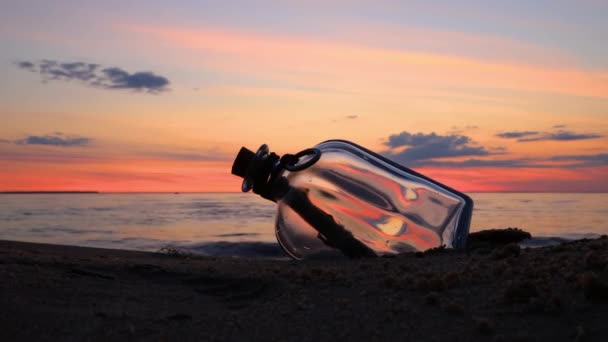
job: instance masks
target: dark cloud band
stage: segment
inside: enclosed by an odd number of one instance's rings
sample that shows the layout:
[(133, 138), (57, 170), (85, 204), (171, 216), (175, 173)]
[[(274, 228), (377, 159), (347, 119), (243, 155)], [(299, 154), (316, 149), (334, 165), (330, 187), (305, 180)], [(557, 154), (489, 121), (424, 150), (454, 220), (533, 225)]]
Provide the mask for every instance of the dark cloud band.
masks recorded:
[(81, 146), (85, 146), (89, 145), (92, 141), (92, 139), (84, 137), (72, 136), (66, 136), (62, 134), (55, 134), (53, 135), (37, 136), (31, 135), (13, 142), (20, 145), (40, 145), (55, 146), (66, 147)]
[(531, 136), (537, 135), (540, 133), (536, 131), (514, 131), (512, 132), (505, 132), (496, 134), (497, 137), (509, 139), (518, 139)]
[[(469, 136), (454, 134), (443, 135), (434, 133), (427, 134), (423, 133), (410, 133), (405, 131), (398, 134), (390, 135), (384, 144), (390, 149), (381, 153), (386, 156), (409, 167), (435, 167), (460, 168), (576, 168), (608, 166), (608, 153), (604, 153), (589, 155), (560, 155), (551, 157), (535, 159), (521, 158), (507, 158), (493, 159), (489, 157), (501, 155), (508, 155), (507, 149), (503, 147), (486, 147), (476, 144)], [(501, 137), (513, 139), (529, 139), (533, 136), (546, 134), (533, 131), (499, 133)], [(552, 134), (562, 134), (556, 140), (574, 140), (583, 138), (572, 132), (565, 136), (562, 130)], [(488, 157), (480, 159), (474, 157)]]
[(568, 163), (567, 165), (578, 167), (608, 166), (608, 153), (599, 153), (601, 154), (581, 155), (564, 155), (554, 156), (550, 159), (551, 161), (564, 162)]
[[(518, 142), (549, 141), (567, 141), (582, 140), (602, 138), (603, 135), (592, 133), (580, 133), (562, 130), (554, 132), (520, 131), (504, 132), (496, 134), (497, 137), (508, 139), (517, 139)], [(556, 127), (563, 127), (563, 125), (557, 125)]]
[(536, 137), (528, 137), (517, 140), (520, 142), (527, 142), (548, 140), (559, 141), (567, 141), (584, 140), (602, 138), (603, 136), (599, 134), (591, 133), (579, 133), (568, 131), (558, 131), (560, 132), (545, 133)]
[(123, 89), (147, 92), (152, 93), (157, 93), (169, 90), (170, 81), (166, 77), (160, 76), (148, 71), (143, 71), (131, 73), (117, 67), (103, 67), (99, 64), (79, 62), (61, 62), (53, 60), (43, 60), (38, 62), (24, 61), (19, 61), (15, 63), (18, 68), (32, 72), (39, 72), (44, 82), (59, 80), (68, 81), (76, 80), (90, 86), (106, 89)]
[[(475, 146), (471, 139), (467, 136), (454, 134), (448, 135), (441, 135), (434, 133), (427, 134), (421, 133), (413, 134), (405, 131), (400, 133), (389, 136), (388, 141), (384, 144), (391, 149), (385, 153), (388, 157), (400, 162), (411, 163), (416, 161), (440, 158), (475, 156), (486, 156), (491, 154), (484, 146)], [(404, 147), (405, 149), (399, 150)]]

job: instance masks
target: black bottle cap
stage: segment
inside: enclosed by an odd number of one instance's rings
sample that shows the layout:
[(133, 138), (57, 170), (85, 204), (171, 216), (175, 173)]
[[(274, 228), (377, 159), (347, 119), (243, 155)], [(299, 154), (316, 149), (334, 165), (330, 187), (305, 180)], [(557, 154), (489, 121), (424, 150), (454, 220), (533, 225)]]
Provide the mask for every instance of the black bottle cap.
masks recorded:
[(247, 175), (248, 168), (255, 157), (255, 153), (252, 151), (244, 147), (243, 146), (240, 150), (233, 163), (232, 170), (231, 169), (232, 174), (245, 178)]

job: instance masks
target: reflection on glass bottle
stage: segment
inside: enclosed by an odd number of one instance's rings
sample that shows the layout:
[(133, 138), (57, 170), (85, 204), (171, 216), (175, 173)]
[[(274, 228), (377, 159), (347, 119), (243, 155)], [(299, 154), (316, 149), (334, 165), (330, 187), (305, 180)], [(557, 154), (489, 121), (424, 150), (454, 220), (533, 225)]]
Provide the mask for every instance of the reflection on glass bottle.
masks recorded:
[(287, 155), (282, 158), (269, 152), (265, 145), (256, 153), (242, 149), (233, 166), (233, 173), (245, 178), (243, 185), (244, 192), (250, 188), (264, 197), (277, 202), (276, 236), (283, 249), (291, 256), (297, 259), (339, 252), (353, 257), (392, 254), (410, 251), (421, 251), (444, 245), (449, 248), (464, 248), (468, 231), (473, 204), (470, 197), (391, 161), (377, 154), (350, 142), (331, 139), (295, 156)]

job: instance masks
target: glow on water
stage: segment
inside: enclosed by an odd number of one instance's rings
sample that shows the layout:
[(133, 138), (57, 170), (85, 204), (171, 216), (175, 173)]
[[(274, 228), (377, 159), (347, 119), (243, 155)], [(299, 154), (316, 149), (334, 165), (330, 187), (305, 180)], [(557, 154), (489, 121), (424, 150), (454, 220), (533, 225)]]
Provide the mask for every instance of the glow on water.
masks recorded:
[(472, 231), (490, 228), (518, 227), (530, 232), (535, 236), (553, 236), (569, 238), (581, 238), (599, 235), (608, 234), (608, 194), (604, 193), (480, 193), (471, 195), (475, 202), (475, 208), (472, 225)]

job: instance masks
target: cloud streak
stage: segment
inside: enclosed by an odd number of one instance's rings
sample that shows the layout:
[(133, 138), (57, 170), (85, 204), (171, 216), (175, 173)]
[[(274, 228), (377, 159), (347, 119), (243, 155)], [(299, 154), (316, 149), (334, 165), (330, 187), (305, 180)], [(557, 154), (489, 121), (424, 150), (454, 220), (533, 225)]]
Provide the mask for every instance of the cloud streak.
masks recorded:
[(430, 167), (453, 168), (550, 168), (555, 166), (528, 159), (500, 159), (496, 160), (472, 159), (467, 159), (460, 161), (447, 161), (427, 160), (415, 161), (407, 166), (418, 167)]
[[(6, 143), (14, 146), (0, 145), (6, 148), (0, 148), (0, 160), (15, 162), (51, 163), (72, 164), (97, 162), (122, 163), (136, 160), (141, 161), (192, 163), (199, 163), (203, 162), (216, 163), (229, 162), (233, 160), (233, 155), (216, 148), (212, 149), (189, 149), (168, 147), (155, 149), (149, 149), (144, 146), (122, 145), (108, 145), (87, 137), (72, 135), (66, 135), (60, 132), (47, 135), (30, 135), (14, 140), (0, 139), (0, 143)], [(58, 148), (40, 149), (35, 146), (50, 146)], [(71, 148), (73, 147), (87, 147), (85, 148)]]
[(564, 155), (554, 156), (549, 159), (553, 161), (564, 162), (571, 162), (570, 166), (581, 167), (604, 166), (608, 166), (608, 153), (599, 153), (601, 154), (583, 155)]
[(508, 139), (517, 139), (518, 142), (549, 141), (569, 141), (582, 140), (595, 139), (604, 137), (603, 135), (595, 133), (579, 133), (571, 131), (559, 130), (555, 132), (520, 131), (504, 132), (496, 134), (497, 137)]
[(518, 138), (524, 138), (524, 137), (537, 135), (540, 133), (537, 131), (514, 131), (512, 132), (505, 132), (496, 134), (497, 137), (509, 139)]
[(24, 145), (38, 145), (55, 146), (64, 147), (87, 146), (91, 144), (92, 139), (84, 137), (74, 136), (66, 136), (60, 133), (56, 133), (52, 135), (37, 136), (31, 135), (21, 139), (13, 141), (15, 144)]
[(518, 168), (555, 169), (570, 169), (608, 166), (608, 153), (600, 153), (602, 154), (584, 155), (559, 155), (546, 158), (531, 159), (527, 158), (491, 159), (475, 159), (475, 158), (456, 161), (446, 160), (414, 160), (404, 164), (410, 167), (427, 167), (450, 168), (501, 168), (505, 169)]
[(152, 72), (146, 71), (140, 71), (132, 73), (128, 72), (121, 68), (115, 67), (104, 67), (98, 64), (93, 63), (75, 62), (63, 62), (52, 60), (43, 60), (38, 62), (26, 61), (19, 61), (14, 64), (19, 68), (26, 71), (39, 73), (42, 78), (43, 82), (58, 81), (77, 81), (89, 86), (104, 89), (114, 89), (131, 90), (152, 93), (157, 93), (169, 90), (170, 81), (166, 77), (157, 75)]
[(523, 142), (527, 142), (547, 140), (560, 141), (565, 141), (582, 140), (602, 138), (603, 135), (592, 133), (579, 133), (568, 131), (557, 131), (559, 132), (547, 133), (543, 134), (537, 137), (531, 137), (519, 139), (518, 141)]
[(209, 150), (207, 151), (202, 151), (205, 153), (187, 151), (179, 150), (174, 151), (143, 151), (139, 153), (140, 155), (156, 159), (165, 160), (169, 160), (189, 162), (228, 162), (232, 160), (233, 156), (220, 151)]

